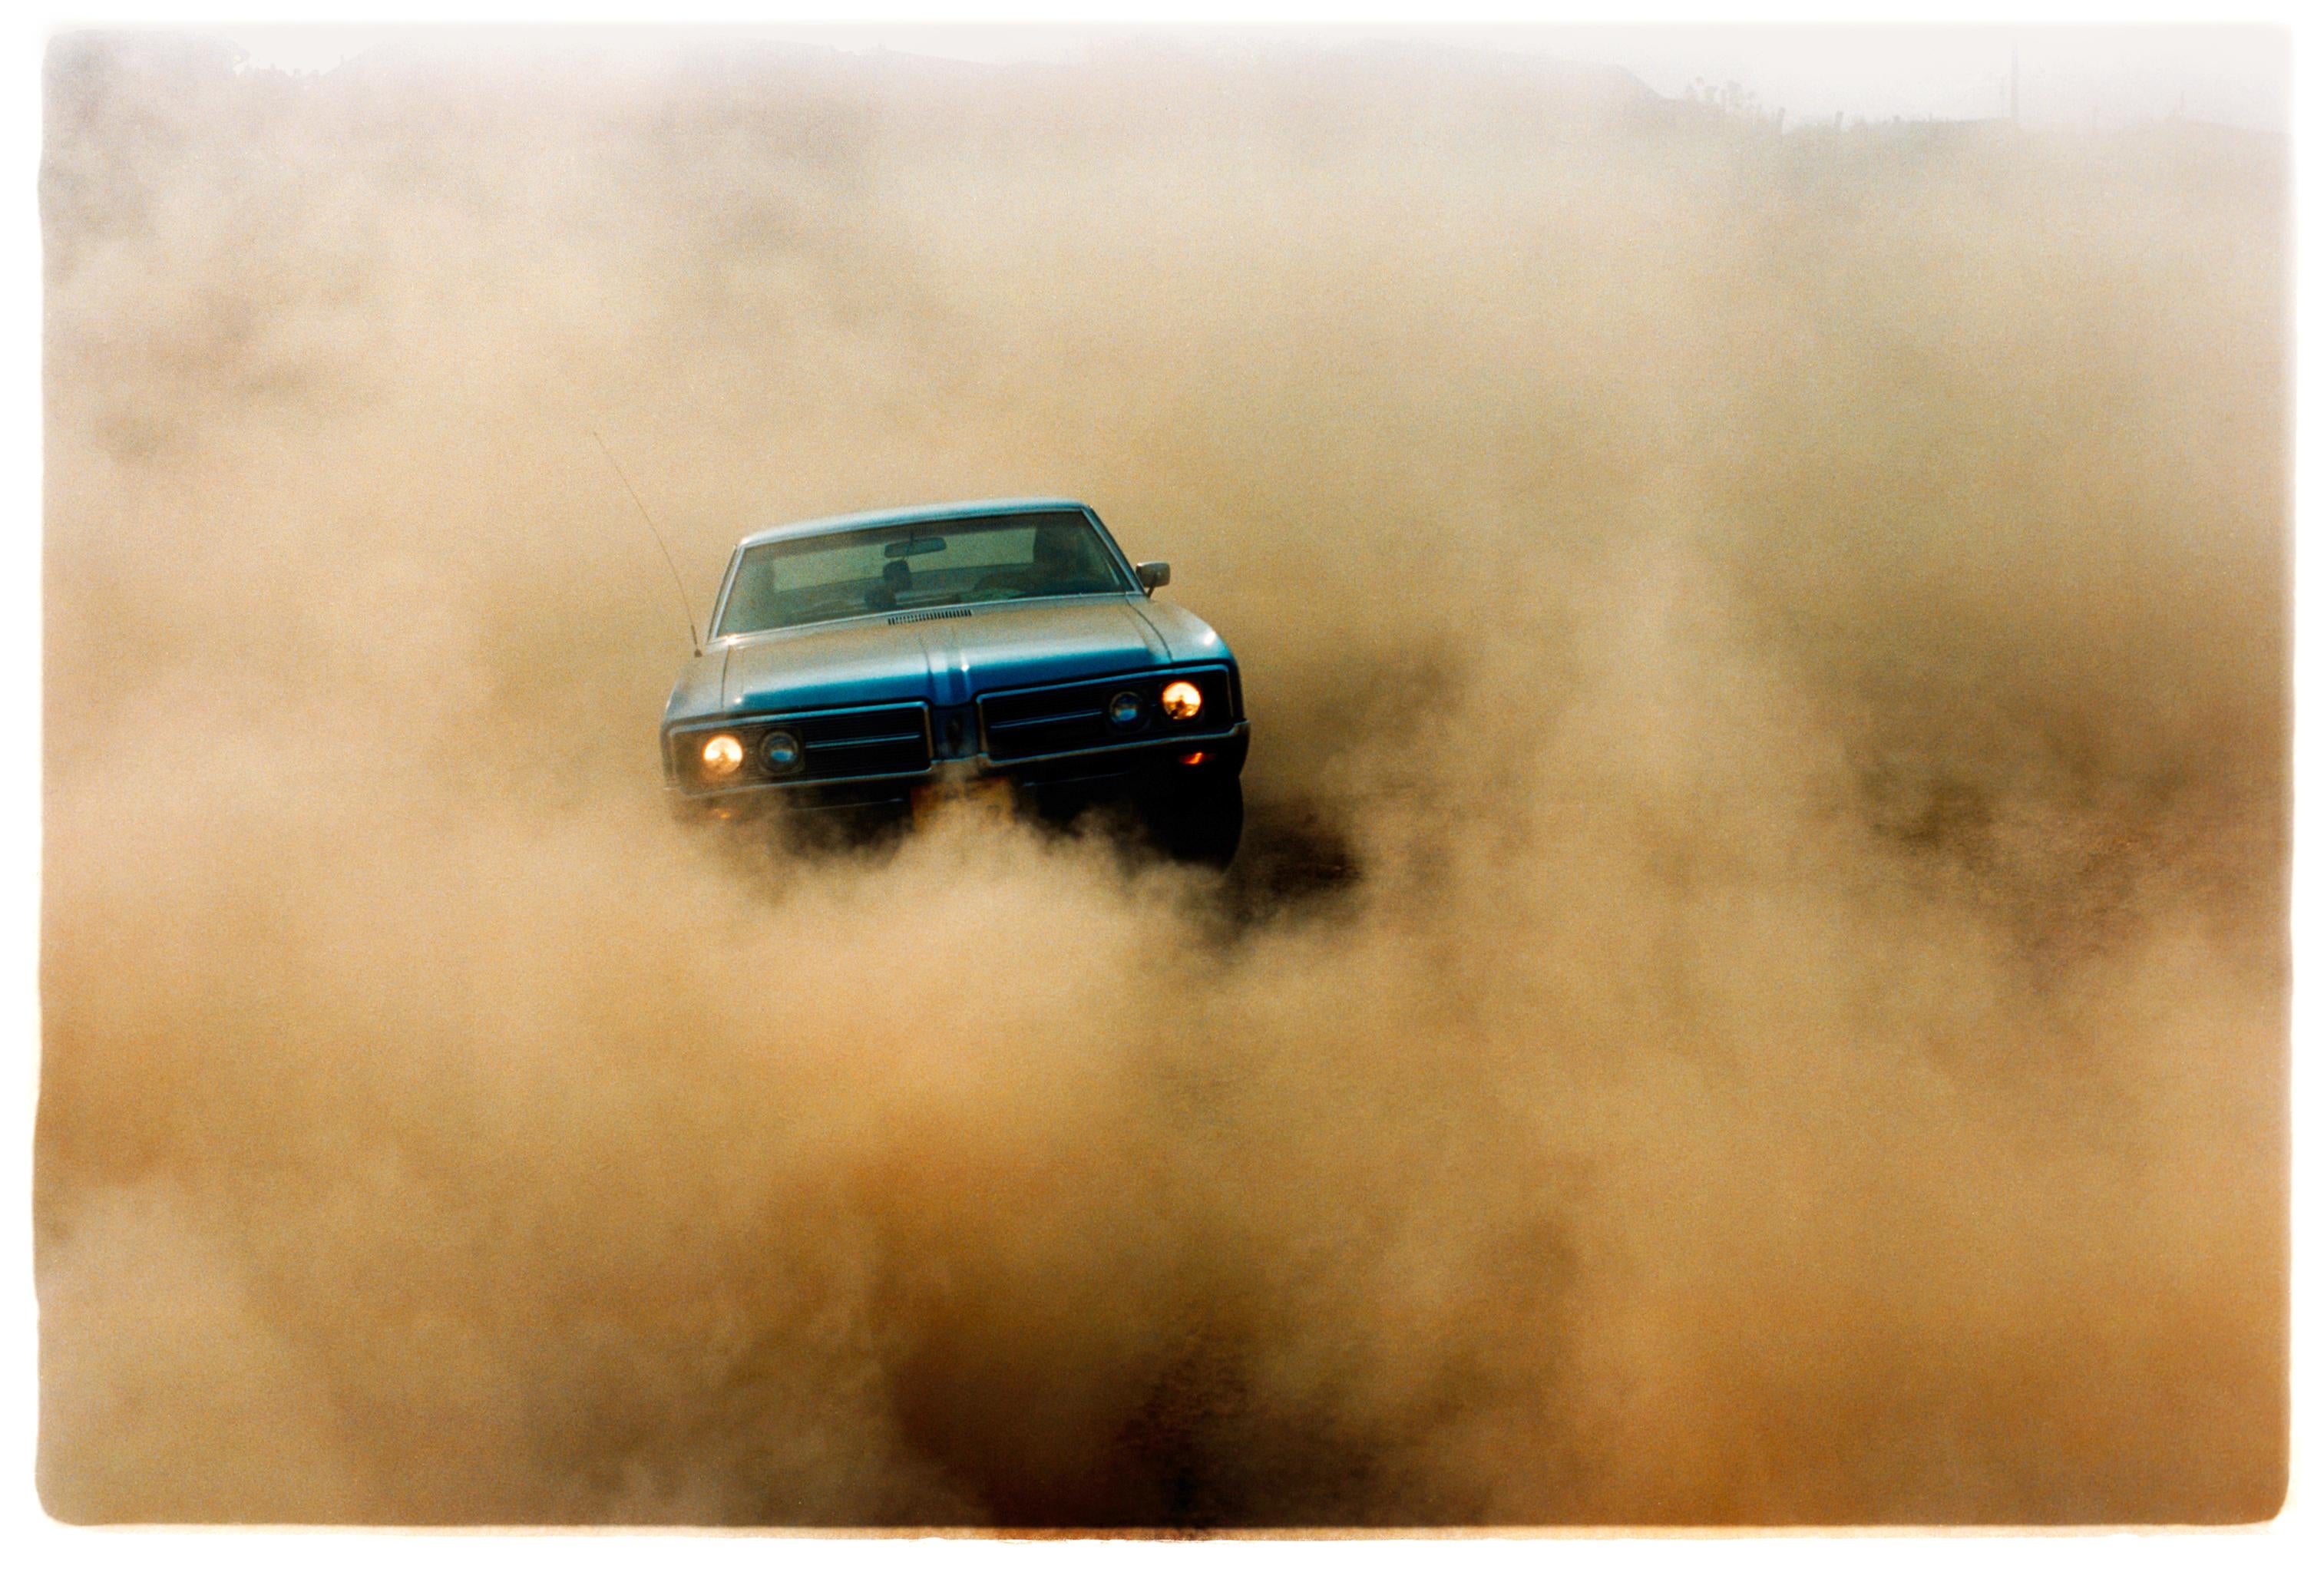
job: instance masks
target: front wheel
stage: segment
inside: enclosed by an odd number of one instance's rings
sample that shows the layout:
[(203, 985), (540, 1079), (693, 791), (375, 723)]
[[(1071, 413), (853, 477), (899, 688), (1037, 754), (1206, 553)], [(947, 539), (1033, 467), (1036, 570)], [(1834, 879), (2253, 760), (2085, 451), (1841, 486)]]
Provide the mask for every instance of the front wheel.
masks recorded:
[(1240, 841), (1243, 822), (1243, 802), (1240, 779), (1231, 777), (1220, 782), (1206, 782), (1174, 791), (1149, 804), (1146, 813), (1149, 832), (1157, 847), (1173, 858), (1223, 868), (1231, 860)]

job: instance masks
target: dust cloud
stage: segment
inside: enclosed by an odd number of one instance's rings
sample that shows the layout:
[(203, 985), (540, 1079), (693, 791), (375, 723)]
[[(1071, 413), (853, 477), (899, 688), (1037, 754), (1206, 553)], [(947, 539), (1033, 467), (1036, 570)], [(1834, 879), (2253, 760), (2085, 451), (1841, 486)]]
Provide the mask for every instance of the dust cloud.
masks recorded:
[[(161, 35), (60, 37), (47, 63), (45, 1032), (36, 1163), (43, 1500), (69, 1520), (1169, 1526), (2225, 1521), (2273, 1514), (2286, 1478), (2287, 150), (2280, 140), (2178, 122), (2114, 133), (1797, 124), (1465, 47), (1113, 41), (1076, 64), (985, 65), (760, 46), (708, 34), (624, 51), (412, 37), (314, 78), (242, 67), (223, 43)], [(588, 433), (599, 428), (654, 508), (698, 608), (740, 532), (819, 510), (1001, 492), (1081, 495), (1238, 648), (1255, 722), (1250, 842), (1229, 877), (1139, 861), (1102, 838), (964, 823), (854, 855), (738, 849), (668, 821), (653, 734), (685, 639), (662, 564)]]

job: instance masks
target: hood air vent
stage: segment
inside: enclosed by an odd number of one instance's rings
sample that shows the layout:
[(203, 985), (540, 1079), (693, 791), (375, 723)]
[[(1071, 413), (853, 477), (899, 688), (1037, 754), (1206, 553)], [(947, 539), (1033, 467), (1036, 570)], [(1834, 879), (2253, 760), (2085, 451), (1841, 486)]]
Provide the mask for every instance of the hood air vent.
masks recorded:
[(885, 619), (890, 625), (971, 617), (973, 613), (970, 608), (956, 607), (899, 613)]

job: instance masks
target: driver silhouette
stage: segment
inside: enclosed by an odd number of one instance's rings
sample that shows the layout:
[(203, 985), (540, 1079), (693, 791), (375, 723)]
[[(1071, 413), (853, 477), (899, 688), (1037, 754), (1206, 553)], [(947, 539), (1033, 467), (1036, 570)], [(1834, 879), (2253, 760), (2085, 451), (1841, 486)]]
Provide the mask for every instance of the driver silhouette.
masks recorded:
[(872, 611), (890, 611), (897, 607), (899, 596), (911, 588), (912, 575), (910, 566), (906, 559), (899, 557), (886, 563), (882, 571), (882, 584), (867, 594), (867, 606)]

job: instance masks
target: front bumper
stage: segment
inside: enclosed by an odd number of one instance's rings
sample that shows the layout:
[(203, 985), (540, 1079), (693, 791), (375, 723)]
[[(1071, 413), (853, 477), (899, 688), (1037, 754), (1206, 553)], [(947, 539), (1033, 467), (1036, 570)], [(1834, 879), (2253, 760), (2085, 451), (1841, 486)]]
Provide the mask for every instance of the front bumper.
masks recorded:
[(1100, 802), (1178, 795), (1239, 777), (1248, 757), (1250, 723), (1239, 720), (1224, 731), (1172, 736), (996, 763), (987, 755), (938, 759), (923, 773), (872, 779), (754, 782), (711, 793), (689, 794), (673, 786), (667, 792), (673, 813), (685, 819), (733, 820), (779, 814), (909, 812), (915, 798), (930, 791), (997, 780), (1007, 783), (1022, 811), (1062, 819)]

